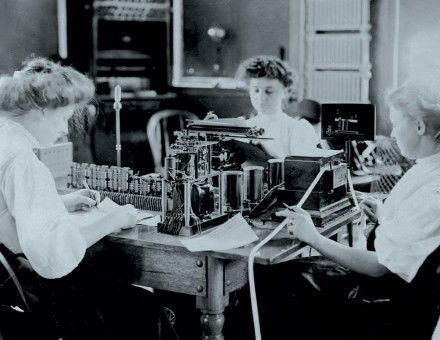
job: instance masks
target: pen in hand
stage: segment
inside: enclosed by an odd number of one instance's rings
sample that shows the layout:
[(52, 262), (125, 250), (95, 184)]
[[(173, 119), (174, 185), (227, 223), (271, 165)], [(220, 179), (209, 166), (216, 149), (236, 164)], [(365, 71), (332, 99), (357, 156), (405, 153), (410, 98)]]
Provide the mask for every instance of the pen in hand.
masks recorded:
[(287, 209), (288, 210), (292, 212), (295, 212), (290, 206), (283, 202), (283, 204)]
[[(91, 191), (90, 187), (89, 186), (85, 180), (82, 181), (84, 182), (82, 182), (85, 188), (86, 189)], [(98, 210), (99, 199), (96, 198), (96, 195), (94, 198), (96, 202), (96, 207)]]

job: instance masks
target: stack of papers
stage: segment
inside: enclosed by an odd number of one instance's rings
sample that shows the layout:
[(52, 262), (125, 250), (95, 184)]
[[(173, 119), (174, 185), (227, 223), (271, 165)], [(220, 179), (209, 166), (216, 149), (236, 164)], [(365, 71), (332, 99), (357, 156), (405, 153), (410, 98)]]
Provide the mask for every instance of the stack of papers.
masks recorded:
[(237, 214), (226, 222), (212, 230), (209, 231), (205, 234), (200, 235), (191, 238), (181, 239), (181, 243), (189, 250), (192, 252), (201, 251), (211, 251), (232, 249), (244, 246), (258, 240), (257, 236), (246, 221), (241, 214)]
[[(89, 224), (93, 221), (97, 220), (104, 221), (108, 216), (116, 208), (120, 206), (109, 198), (107, 196), (98, 206), (98, 208), (94, 207), (87, 211), (83, 211), (75, 212), (74, 215), (81, 215), (85, 222)], [(137, 210), (137, 220), (136, 224), (151, 226), (157, 226), (157, 223), (160, 222), (160, 215), (154, 215), (146, 211), (142, 210)]]
[(199, 120), (189, 120), (188, 125), (198, 125), (202, 126), (219, 127), (249, 127), (247, 122), (243, 119), (239, 118), (223, 118), (221, 119)]

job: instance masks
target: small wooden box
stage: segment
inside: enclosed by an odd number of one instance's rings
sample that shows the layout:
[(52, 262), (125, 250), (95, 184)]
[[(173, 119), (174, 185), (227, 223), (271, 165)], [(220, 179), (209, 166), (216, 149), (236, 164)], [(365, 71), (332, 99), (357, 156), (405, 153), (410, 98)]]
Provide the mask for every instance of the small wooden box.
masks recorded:
[(48, 167), (52, 174), (57, 184), (57, 187), (64, 187), (64, 181), (67, 185), (67, 178), (71, 170), (71, 166), (73, 161), (73, 147), (71, 142), (66, 143), (56, 144), (50, 147), (44, 147), (37, 149), (36, 154), (40, 161), (44, 163)]

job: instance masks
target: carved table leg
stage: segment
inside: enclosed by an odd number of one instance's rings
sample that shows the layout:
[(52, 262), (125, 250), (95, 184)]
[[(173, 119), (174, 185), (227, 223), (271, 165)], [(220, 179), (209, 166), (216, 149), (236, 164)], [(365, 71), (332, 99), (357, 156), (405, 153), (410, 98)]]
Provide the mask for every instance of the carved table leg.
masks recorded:
[(223, 313), (217, 314), (210, 314), (205, 312), (201, 317), (201, 321), (203, 332), (202, 339), (207, 340), (224, 340), (224, 335), (223, 337), (222, 331), (225, 319)]
[(228, 297), (230, 296), (224, 294), (224, 266), (222, 261), (216, 258), (208, 257), (207, 266), (207, 293), (206, 297), (197, 297), (197, 307), (202, 310), (201, 323), (203, 332), (202, 337), (203, 340), (225, 340), (222, 331), (225, 320), (223, 313), (225, 307), (228, 303)]
[(347, 223), (348, 242), (348, 245), (351, 247), (353, 247), (353, 224), (354, 223), (351, 222)]

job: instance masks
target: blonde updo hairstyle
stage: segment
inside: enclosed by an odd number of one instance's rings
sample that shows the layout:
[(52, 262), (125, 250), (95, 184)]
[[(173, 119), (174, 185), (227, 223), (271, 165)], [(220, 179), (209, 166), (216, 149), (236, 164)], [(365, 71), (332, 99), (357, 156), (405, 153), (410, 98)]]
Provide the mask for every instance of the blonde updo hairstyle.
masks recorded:
[(428, 75), (413, 77), (404, 82), (403, 84), (389, 93), (386, 98), (387, 105), (391, 108), (393, 108), (410, 117), (422, 119), (426, 126), (426, 133), (439, 140), (440, 134), (440, 79), (433, 74), (432, 75)]
[(93, 99), (95, 90), (93, 82), (87, 77), (71, 67), (61, 65), (44, 58), (32, 58), (25, 61), (21, 70), (15, 72), (13, 76), (4, 75), (0, 77), (0, 111), (17, 116), (29, 113), (34, 110), (39, 110), (56, 109), (74, 104), (76, 108), (73, 118), (74, 123), (78, 124), (82, 123), (84, 107)]

